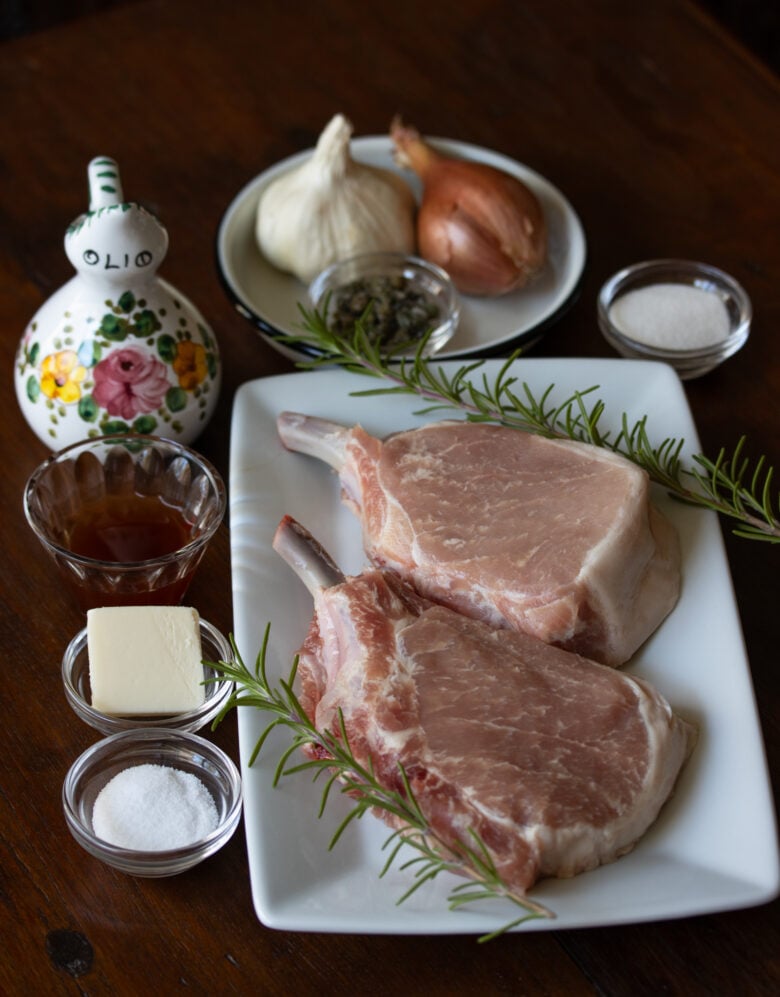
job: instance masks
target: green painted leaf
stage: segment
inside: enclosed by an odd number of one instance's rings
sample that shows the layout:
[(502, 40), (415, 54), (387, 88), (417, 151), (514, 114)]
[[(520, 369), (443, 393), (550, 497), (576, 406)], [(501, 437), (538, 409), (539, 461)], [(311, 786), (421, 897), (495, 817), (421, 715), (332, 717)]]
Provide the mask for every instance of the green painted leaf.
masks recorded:
[(139, 417), (134, 421), (133, 426), (134, 431), (141, 434), (152, 434), (157, 426), (157, 420), (152, 416), (147, 414)]
[(177, 345), (176, 340), (171, 336), (166, 334), (159, 337), (157, 344), (158, 353), (161, 359), (166, 363), (170, 363), (175, 359), (177, 352)]
[(80, 417), (85, 421), (92, 423), (96, 421), (100, 412), (100, 408), (91, 395), (84, 395), (79, 401), (77, 409)]
[(152, 310), (145, 309), (134, 316), (134, 330), (136, 335), (141, 338), (149, 336), (158, 331), (163, 327)]
[(201, 322), (197, 322), (197, 327), (206, 349), (214, 349), (214, 339), (209, 329)]
[(107, 340), (115, 342), (126, 340), (128, 325), (127, 319), (118, 317), (112, 314), (105, 314), (101, 320), (100, 327), (100, 332)]
[(187, 394), (181, 387), (171, 387), (166, 394), (166, 404), (171, 412), (177, 412), (182, 410), (186, 407), (187, 401)]
[(130, 426), (122, 420), (107, 420), (101, 424), (101, 429), (105, 435), (111, 435), (123, 433), (130, 431)]
[(40, 395), (40, 385), (36, 376), (31, 375), (26, 382), (26, 393), (29, 400), (34, 403), (37, 401)]
[(124, 312), (129, 313), (135, 306), (136, 301), (135, 296), (132, 291), (127, 291), (122, 294), (118, 300), (118, 305)]

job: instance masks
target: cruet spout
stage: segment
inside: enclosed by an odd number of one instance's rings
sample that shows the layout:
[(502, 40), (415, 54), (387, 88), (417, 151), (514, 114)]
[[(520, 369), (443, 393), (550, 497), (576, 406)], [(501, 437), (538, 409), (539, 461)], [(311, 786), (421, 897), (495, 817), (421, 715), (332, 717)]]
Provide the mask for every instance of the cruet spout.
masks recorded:
[(89, 207), (90, 212), (96, 211), (102, 208), (123, 203), (123, 191), (118, 167), (116, 161), (109, 157), (99, 156), (91, 160), (88, 167), (88, 177), (90, 202)]

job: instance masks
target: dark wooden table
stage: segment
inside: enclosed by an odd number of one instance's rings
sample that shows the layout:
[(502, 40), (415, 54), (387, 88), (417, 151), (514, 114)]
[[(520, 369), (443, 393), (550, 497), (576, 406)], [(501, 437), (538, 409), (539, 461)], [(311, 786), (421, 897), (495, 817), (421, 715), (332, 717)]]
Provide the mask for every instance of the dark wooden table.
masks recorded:
[[(674, 256), (703, 259), (732, 272), (748, 289), (756, 311), (751, 339), (743, 351), (715, 373), (686, 386), (705, 450), (712, 455), (747, 433), (751, 452), (780, 460), (780, 82), (693, 4), (676, 0), (647, 3), (471, 0), (450, 3), (211, 3), (204, 0), (153, 0), (122, 6), (0, 47), (0, 324), (8, 400), (2, 415), (2, 764), (0, 768), (0, 992), (11, 995), (52, 993), (463, 994), (768, 994), (780, 991), (779, 903), (685, 920), (506, 937), (484, 948), (463, 937), (363, 937), (273, 932), (260, 925), (252, 908), (243, 830), (221, 853), (187, 875), (160, 881), (134, 880), (105, 867), (83, 852), (67, 832), (61, 812), (60, 787), (70, 762), (96, 738), (65, 703), (58, 672), (62, 651), (83, 620), (69, 603), (22, 516), (21, 493), (27, 475), (46, 453), (18, 411), (10, 381), (15, 346), (34, 311), (72, 273), (61, 248), (65, 228), (86, 206), (86, 164), (95, 154), (112, 154), (120, 163), (127, 196), (140, 198), (161, 216), (172, 238), (163, 274), (192, 297), (217, 330), (225, 364), (219, 409), (196, 445), (227, 475), (233, 393), (244, 380), (291, 369), (233, 310), (217, 282), (213, 242), (221, 214), (239, 188), (271, 163), (310, 145), (335, 110), (349, 114), (359, 134), (383, 133), (395, 111), (428, 132), (491, 147), (530, 165), (566, 192), (584, 222), (590, 253), (579, 299), (534, 351), (537, 356), (612, 356), (595, 323), (595, 299), (601, 283), (620, 266), (644, 258)], [(726, 537), (772, 776), (780, 771), (777, 629), (779, 547)], [(225, 632), (232, 628), (228, 524), (224, 525), (194, 582), (189, 601)], [(234, 715), (211, 737), (238, 758)]]

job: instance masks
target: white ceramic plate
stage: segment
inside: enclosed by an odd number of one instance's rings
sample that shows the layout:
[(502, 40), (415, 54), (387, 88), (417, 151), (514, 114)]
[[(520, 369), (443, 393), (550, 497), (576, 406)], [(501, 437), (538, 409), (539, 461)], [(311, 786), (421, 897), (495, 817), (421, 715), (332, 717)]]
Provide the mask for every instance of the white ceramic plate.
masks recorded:
[[(574, 295), (585, 264), (586, 252), (585, 238), (579, 218), (563, 194), (538, 173), (502, 155), (470, 144), (433, 138), (430, 144), (450, 155), (485, 162), (513, 174), (527, 184), (539, 198), (548, 224), (549, 259), (542, 273), (530, 286), (500, 298), (463, 297), (458, 332), (438, 354), (437, 358), (464, 356), (502, 347), (532, 344), (565, 308)], [(313, 149), (288, 158), (263, 172), (240, 191), (223, 215), (217, 235), (217, 266), (224, 288), (240, 314), (254, 324), (268, 342), (288, 357), (299, 358), (301, 354), (277, 342), (278, 331), (291, 334), (300, 331), (301, 323), (298, 301), (309, 307), (306, 286), (291, 275), (285, 274), (269, 264), (257, 247), (254, 233), (256, 212), (261, 192), (272, 180), (309, 157)], [(419, 200), (421, 186), (411, 171), (402, 171), (394, 166), (391, 141), (388, 137), (374, 136), (353, 139), (351, 147), (354, 158), (369, 164), (396, 170), (409, 182)]]
[[(555, 912), (557, 920), (532, 922), (521, 930), (559, 929), (679, 917), (760, 904), (778, 892), (778, 856), (774, 814), (759, 723), (720, 528), (713, 513), (686, 507), (659, 493), (657, 501), (678, 527), (683, 547), (684, 585), (679, 605), (629, 666), (632, 671), (651, 680), (681, 714), (700, 724), (699, 742), (670, 802), (634, 852), (609, 865), (570, 880), (547, 880), (537, 885), (532, 896)], [(379, 436), (420, 423), (414, 398), (398, 396), (354, 397), (349, 393), (379, 382), (331, 369), (266, 378), (244, 384), (236, 396), (232, 428), (230, 492), (235, 637), (244, 659), (253, 664), (268, 620), (271, 624), (269, 673), (286, 676), (312, 616), (311, 597), (271, 547), (272, 535), (283, 514), (290, 513), (312, 531), (346, 572), (358, 572), (364, 563), (357, 520), (340, 504), (338, 478), (319, 461), (285, 451), (277, 439), (275, 420), (280, 410), (291, 409), (361, 425)], [(251, 770), (246, 762), (265, 723), (261, 713), (248, 707), (239, 709), (240, 750), (245, 790), (245, 819), (252, 890), (257, 915), (266, 926), (288, 930), (376, 933), (482, 933), (504, 923), (515, 909), (501, 903), (448, 912), (446, 898), (455, 878), (441, 877), (398, 907), (396, 902), (408, 885), (408, 874), (395, 869), (379, 880), (387, 829), (377, 819), (365, 817), (329, 852), (329, 837), (346, 808), (342, 798), (331, 798), (324, 817), (318, 821), (319, 790), (304, 773), (286, 778), (275, 790), (271, 780), (285, 740), (282, 735), (269, 742)], [(575, 390), (597, 385), (611, 425), (617, 426), (624, 410), (632, 420), (648, 414), (651, 440), (684, 436), (684, 456), (698, 451), (699, 444), (681, 384), (669, 367), (645, 361), (524, 359), (515, 371), (538, 394), (555, 383), (554, 398), (562, 400)], [(486, 361), (485, 371), (494, 374), (500, 361)]]

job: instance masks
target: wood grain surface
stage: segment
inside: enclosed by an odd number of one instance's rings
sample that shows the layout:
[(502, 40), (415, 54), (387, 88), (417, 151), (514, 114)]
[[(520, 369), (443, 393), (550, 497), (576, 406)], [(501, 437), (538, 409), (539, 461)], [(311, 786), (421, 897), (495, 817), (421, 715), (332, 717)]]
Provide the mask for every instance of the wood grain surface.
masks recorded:
[[(623, 995), (774, 994), (780, 991), (779, 903), (685, 920), (511, 936), (481, 947), (470, 936), (396, 937), (282, 933), (263, 928), (252, 908), (243, 829), (221, 853), (186, 875), (160, 881), (129, 878), (93, 860), (69, 835), (62, 816), (60, 788), (69, 765), (97, 736), (67, 707), (58, 668), (66, 643), (83, 624), (24, 520), (20, 495), (27, 476), (47, 453), (21, 416), (10, 382), (16, 346), (32, 314), (72, 273), (63, 251), (64, 229), (86, 206), (86, 164), (99, 153), (119, 160), (126, 197), (140, 200), (161, 217), (172, 240), (162, 275), (190, 296), (213, 324), (223, 355), (224, 381), (217, 413), (196, 444), (227, 476), (232, 395), (243, 381), (292, 369), (233, 309), (218, 281), (214, 244), (219, 219), (238, 189), (277, 160), (311, 145), (333, 112), (346, 112), (359, 134), (383, 134), (396, 111), (425, 132), (493, 148), (534, 168), (565, 192), (582, 219), (588, 242), (588, 264), (578, 299), (533, 351), (533, 356), (613, 356), (596, 326), (596, 295), (613, 271), (639, 259), (670, 256), (703, 259), (732, 273), (748, 290), (756, 313), (748, 346), (719, 370), (686, 386), (705, 452), (713, 456), (746, 433), (751, 453), (780, 461), (780, 82), (699, 8), (683, 0), (654, 0), (650, 3), (476, 0), (387, 3), (147, 0), (86, 17), (0, 45), (0, 328), (8, 401), (0, 420), (2, 537), (2, 764), (0, 768), (0, 992), (4, 994), (337, 994)], [(723, 526), (774, 786), (780, 766), (777, 632), (779, 547), (732, 538)], [(232, 627), (229, 526), (226, 521), (195, 579), (188, 601), (224, 632)], [(236, 718), (232, 715), (211, 738), (237, 759)]]

